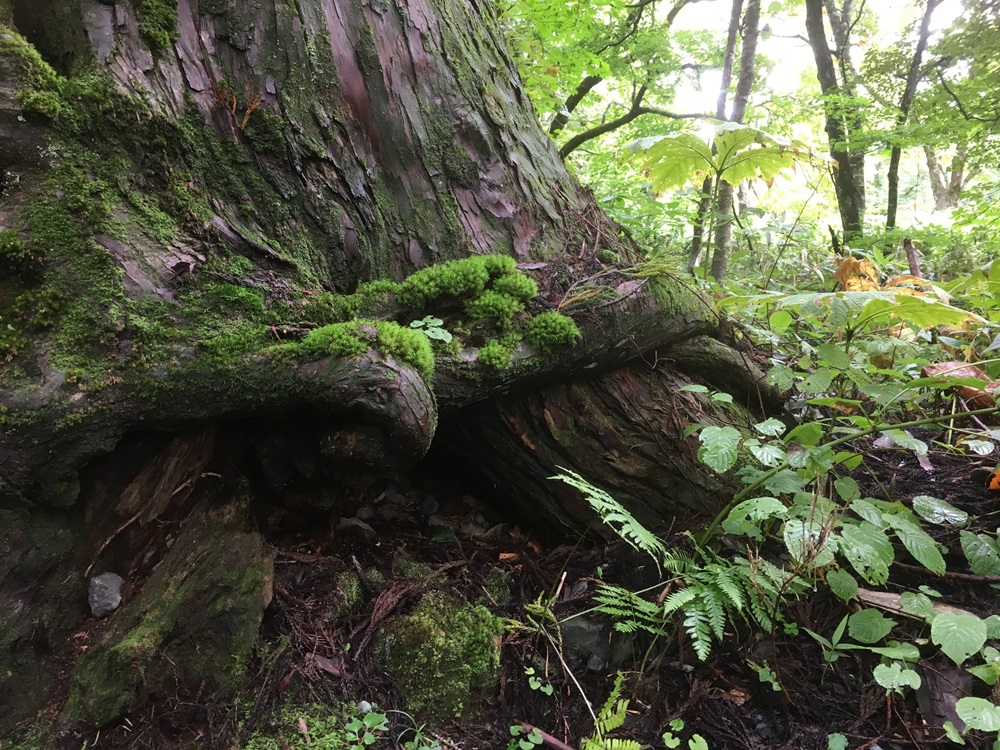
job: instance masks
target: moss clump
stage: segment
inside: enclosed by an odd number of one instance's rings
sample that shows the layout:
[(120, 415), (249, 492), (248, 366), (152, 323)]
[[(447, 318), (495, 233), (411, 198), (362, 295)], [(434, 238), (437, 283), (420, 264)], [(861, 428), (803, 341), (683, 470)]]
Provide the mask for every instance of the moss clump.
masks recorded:
[(501, 372), (511, 367), (511, 357), (520, 341), (520, 337), (513, 335), (509, 335), (500, 340), (492, 339), (479, 349), (477, 361), (485, 367)]
[(0, 232), (0, 275), (16, 275), (27, 281), (32, 281), (37, 279), (41, 272), (41, 263), (38, 255), (22, 241), (14, 230), (7, 229)]
[(531, 320), (524, 326), (524, 336), (529, 343), (544, 354), (549, 354), (563, 347), (574, 346), (581, 336), (579, 329), (575, 322), (567, 316), (554, 312), (544, 312)]
[(523, 303), (514, 297), (491, 290), (485, 290), (480, 295), (466, 303), (465, 308), (466, 312), (471, 319), (495, 319), (498, 328), (502, 331), (509, 330), (513, 324), (514, 316), (519, 312), (523, 311), (524, 307)]
[(303, 307), (303, 311), (308, 321), (322, 325), (347, 321), (358, 318), (378, 318), (388, 315), (392, 310), (395, 295), (399, 288), (399, 283), (388, 280), (377, 280), (360, 285), (355, 293), (350, 295), (341, 295), (323, 292), (310, 297)]
[(474, 716), (477, 706), (470, 702), (470, 696), (490, 697), (495, 694), (499, 661), (499, 636), (502, 631), (501, 621), (484, 607), (467, 605), (442, 592), (430, 592), (422, 597), (411, 614), (396, 619), (388, 624), (381, 633), (377, 649), (380, 660), (399, 685), (409, 711), (432, 724)]
[(134, 6), (138, 21), (138, 29), (141, 36), (153, 50), (167, 49), (178, 36), (177, 25), (177, 0), (133, 0)]
[(489, 255), (472, 257), (431, 266), (415, 273), (401, 283), (397, 296), (400, 303), (409, 308), (419, 308), (445, 297), (459, 298), (479, 295), (485, 290), (490, 281), (506, 274), (516, 273), (516, 261), (508, 256), (494, 256)]
[(497, 278), (492, 285), (493, 291), (510, 296), (526, 304), (535, 299), (539, 292), (537, 284), (533, 279), (521, 273), (510, 273)]
[(394, 322), (360, 320), (328, 325), (312, 331), (302, 342), (285, 346), (283, 350), (307, 355), (349, 357), (362, 355), (371, 348), (377, 348), (386, 356), (405, 362), (413, 367), (425, 379), (432, 377), (434, 369), (434, 355), (428, 338), (418, 331), (400, 326)]

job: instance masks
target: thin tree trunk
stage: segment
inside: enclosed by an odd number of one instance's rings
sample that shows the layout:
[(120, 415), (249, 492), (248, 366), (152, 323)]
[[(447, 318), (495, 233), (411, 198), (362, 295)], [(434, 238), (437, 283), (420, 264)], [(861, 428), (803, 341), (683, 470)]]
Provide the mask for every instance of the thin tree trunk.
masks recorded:
[[(907, 120), (920, 76), (920, 67), (929, 36), (929, 24), (934, 10), (942, 0), (928, 0), (922, 19), (918, 39), (910, 65), (904, 90), (901, 99), (895, 128), (898, 137)], [(898, 204), (899, 165), (902, 151), (897, 138), (891, 151), (888, 173), (888, 188), (886, 230), (895, 229)]]
[[(833, 56), (827, 40), (824, 22), (823, 0), (806, 0), (806, 27), (810, 46), (813, 52), (817, 70), (817, 77), (824, 95), (825, 128), (830, 146), (831, 155), (838, 165), (833, 171), (833, 180), (843, 227), (845, 243), (849, 245), (851, 241), (862, 233), (865, 208), (864, 179), (864, 151), (852, 145), (852, 136), (857, 137), (861, 127), (861, 112), (845, 112), (844, 104), (834, 100), (839, 95), (853, 96), (851, 81), (839, 81)], [(838, 40), (842, 76), (850, 74), (848, 64), (849, 41)], [(833, 12), (830, 17), (835, 29), (846, 26), (842, 17)], [(848, 17), (849, 6), (846, 2), (844, 17)]]
[[(760, 0), (749, 0), (743, 18), (744, 35), (740, 63), (739, 75), (730, 120), (739, 123), (743, 122), (746, 109), (755, 79), (756, 48), (759, 35), (760, 15)], [(723, 181), (718, 192), (718, 202), (717, 213), (719, 224), (716, 234), (715, 251), (713, 256), (711, 272), (716, 281), (722, 282), (728, 274), (729, 258), (731, 253), (732, 227), (735, 217), (734, 186)]]

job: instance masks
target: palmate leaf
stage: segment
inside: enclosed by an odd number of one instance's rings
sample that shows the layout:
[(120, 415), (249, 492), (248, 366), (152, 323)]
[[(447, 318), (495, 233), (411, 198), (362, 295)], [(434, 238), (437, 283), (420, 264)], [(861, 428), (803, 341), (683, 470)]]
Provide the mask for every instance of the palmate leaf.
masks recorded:
[(700, 138), (692, 134), (683, 133), (674, 135), (645, 138), (630, 144), (629, 148), (636, 154), (635, 158), (646, 170), (654, 191), (660, 192), (682, 187), (690, 181), (702, 182), (706, 176), (714, 175), (716, 171), (711, 147)]

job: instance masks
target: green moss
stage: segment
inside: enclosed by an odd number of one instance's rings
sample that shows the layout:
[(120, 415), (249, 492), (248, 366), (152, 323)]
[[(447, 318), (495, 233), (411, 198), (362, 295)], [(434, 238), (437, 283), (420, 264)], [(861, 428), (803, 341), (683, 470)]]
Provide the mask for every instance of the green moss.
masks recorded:
[(478, 166), (469, 156), (465, 149), (457, 143), (453, 143), (445, 149), (443, 157), (445, 172), (451, 182), (463, 187), (470, 188), (478, 186), (479, 182)]
[(35, 114), (53, 120), (57, 119), (63, 112), (65, 104), (62, 98), (56, 91), (24, 91), (18, 97), (20, 107), (25, 114)]
[(525, 326), (523, 331), (526, 341), (544, 354), (550, 354), (561, 348), (575, 345), (579, 339), (581, 334), (577, 325), (570, 317), (552, 311), (542, 313), (529, 321)]
[(510, 296), (526, 304), (534, 300), (538, 295), (538, 287), (534, 279), (519, 272), (502, 275), (492, 283), (492, 289), (496, 292)]
[(487, 256), (472, 257), (431, 266), (415, 273), (401, 283), (397, 297), (401, 304), (410, 308), (421, 308), (445, 297), (460, 298), (478, 295), (485, 290), (491, 279), (516, 271), (516, 261), (508, 256)]
[(32, 280), (38, 277), (41, 272), (41, 260), (36, 254), (34, 249), (28, 247), (14, 230), (7, 229), (0, 231), (0, 275), (15, 275)]
[(138, 29), (141, 36), (153, 50), (167, 49), (178, 36), (177, 25), (177, 0), (132, 0), (138, 21)]
[(501, 621), (484, 607), (466, 605), (442, 592), (432, 592), (423, 596), (412, 612), (389, 623), (381, 633), (377, 648), (380, 661), (397, 682), (409, 711), (426, 721), (437, 724), (454, 719), (471, 719), (477, 714), (476, 697), (491, 701), (495, 695), (499, 662), (499, 636), (502, 631)]
[(480, 348), (477, 358), (478, 362), (484, 366), (500, 373), (511, 366), (511, 356), (520, 341), (520, 337), (516, 335), (509, 335), (500, 340), (492, 339)]
[(364, 600), (364, 596), (360, 577), (356, 573), (349, 571), (343, 571), (337, 575), (337, 582), (339, 595), (331, 613), (331, 619), (338, 620), (358, 612)]
[(283, 123), (282, 118), (264, 107), (255, 110), (251, 115), (243, 131), (252, 146), (258, 153), (274, 156), (284, 155), (286, 148), (286, 141), (282, 129)]
[(490, 319), (495, 320), (497, 327), (503, 331), (509, 330), (513, 324), (513, 320), (516, 313), (523, 311), (524, 307), (523, 303), (511, 296), (492, 290), (485, 290), (474, 299), (467, 302), (465, 308), (467, 315), (472, 319)]
[(598, 260), (599, 260), (606, 265), (612, 265), (617, 264), (620, 260), (620, 255), (616, 252), (609, 249), (603, 249), (598, 254)]
[(283, 350), (296, 354), (302, 353), (307, 355), (348, 357), (361, 355), (371, 348), (376, 348), (386, 356), (408, 363), (425, 379), (431, 378), (434, 370), (434, 356), (429, 339), (418, 331), (400, 326), (394, 322), (358, 320), (328, 325), (310, 332), (302, 342), (284, 346)]

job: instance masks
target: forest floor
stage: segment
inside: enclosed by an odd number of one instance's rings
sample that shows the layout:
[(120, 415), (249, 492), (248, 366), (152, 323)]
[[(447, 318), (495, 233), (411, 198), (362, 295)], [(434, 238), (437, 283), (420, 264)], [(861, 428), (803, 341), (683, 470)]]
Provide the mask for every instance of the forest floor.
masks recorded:
[[(590, 612), (598, 579), (638, 590), (655, 586), (660, 578), (651, 559), (621, 543), (602, 543), (596, 535), (573, 544), (552, 544), (497, 515), (466, 488), (419, 472), (406, 477), (362, 477), (335, 490), (375, 533), (343, 528), (315, 509), (294, 510), (294, 501), (260, 516), (258, 524), (276, 550), (275, 596), (265, 619), (265, 634), (272, 644), (282, 643), (256, 666), (257, 676), (236, 706), (178, 697), (159, 697), (140, 713), (90, 739), (89, 747), (120, 748), (317, 748), (305, 716), (293, 722), (279, 708), (291, 696), (317, 704), (369, 702), (382, 711), (403, 706), (395, 685), (372, 659), (371, 636), (388, 617), (406, 611), (428, 589), (446, 589), (472, 602), (480, 601), (513, 624), (502, 637), (498, 700), (483, 709), (478, 720), (448, 723), (425, 736), (443, 748), (500, 749), (509, 746), (511, 727), (526, 723), (547, 732), (546, 746), (577, 748), (595, 725), (582, 693), (598, 712), (621, 669), (627, 678), (622, 696), (629, 699), (628, 721), (610, 736), (635, 739), (646, 747), (665, 748), (663, 736), (673, 720), (683, 719), (683, 729), (673, 731), (685, 749), (696, 733), (706, 742), (689, 746), (734, 750), (828, 748), (831, 733), (844, 735), (848, 748), (928, 748), (948, 744), (940, 728), (956, 694), (989, 693), (938, 658), (921, 662), (922, 690), (891, 696), (871, 676), (878, 657), (866, 651), (847, 651), (828, 664), (818, 643), (803, 632), (805, 627), (828, 638), (850, 608), (822, 587), (788, 602), (787, 617), (799, 625), (798, 635), (735, 630), (701, 662), (682, 637), (630, 636), (613, 636), (610, 620)], [(1000, 496), (970, 478), (972, 458), (932, 450), (923, 467), (910, 452), (867, 447), (865, 463), (855, 474), (864, 496), (905, 501), (918, 494), (940, 497), (989, 527), (1000, 510)], [(949, 574), (938, 578), (918, 567), (894, 563), (885, 590), (891, 593), (926, 585), (941, 593), (941, 600), (982, 617), (1000, 612), (1000, 603), (990, 581), (963, 573), (962, 560), (949, 560)], [(328, 602), (337, 599), (345, 571), (360, 575), (363, 604), (352, 614), (331, 622)], [(530, 624), (531, 603), (547, 601), (565, 631), (560, 647)], [(373, 747), (400, 747), (412, 735), (413, 719), (388, 711), (390, 732)], [(777, 685), (762, 681), (749, 663), (772, 665)], [(912, 619), (911, 642), (927, 643), (928, 627)], [(502, 596), (497, 594), (495, 571), (500, 569), (507, 583)], [(577, 632), (570, 633), (571, 615), (579, 614)], [(593, 649), (594, 632), (606, 645)]]

